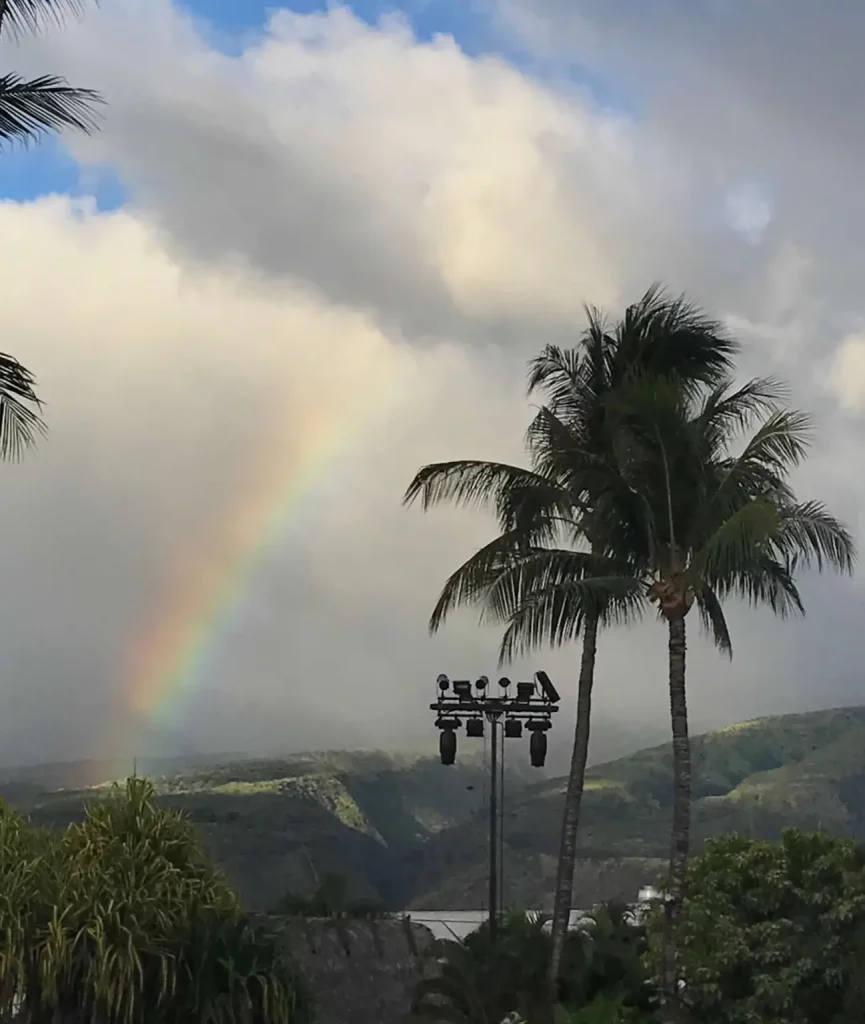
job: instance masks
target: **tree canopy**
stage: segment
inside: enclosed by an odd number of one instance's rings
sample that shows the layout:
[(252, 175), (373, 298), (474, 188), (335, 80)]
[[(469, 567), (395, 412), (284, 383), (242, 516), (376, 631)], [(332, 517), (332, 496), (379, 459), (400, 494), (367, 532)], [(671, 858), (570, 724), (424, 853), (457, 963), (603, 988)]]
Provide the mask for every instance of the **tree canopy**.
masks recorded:
[(696, 1018), (705, 1024), (848, 1024), (861, 1021), (865, 984), (865, 846), (824, 834), (787, 830), (779, 844), (732, 834), (710, 841), (689, 867), (684, 905), (678, 931), (679, 954), (687, 1002)]

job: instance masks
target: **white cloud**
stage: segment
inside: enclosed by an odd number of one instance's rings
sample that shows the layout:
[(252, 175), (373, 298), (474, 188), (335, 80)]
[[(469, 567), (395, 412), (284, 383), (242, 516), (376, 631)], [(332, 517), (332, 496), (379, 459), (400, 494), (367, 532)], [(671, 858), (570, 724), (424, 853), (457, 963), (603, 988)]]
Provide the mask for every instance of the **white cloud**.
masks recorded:
[(753, 244), (758, 244), (763, 238), (772, 218), (772, 202), (765, 189), (752, 182), (746, 182), (729, 189), (725, 197), (725, 211), (732, 228)]
[[(447, 511), (426, 517), (400, 508), (401, 491), (420, 463), (450, 457), (519, 458), (528, 411), (522, 396), (523, 361), (546, 341), (572, 339), (584, 300), (616, 308), (656, 278), (690, 289), (748, 338), (747, 372), (779, 371), (793, 378), (797, 399), (816, 402), (833, 439), (841, 421), (816, 380), (843, 334), (818, 238), (798, 216), (783, 178), (762, 246), (751, 246), (717, 222), (718, 182), (761, 176), (765, 168), (707, 177), (703, 140), (673, 134), (667, 121), (634, 122), (593, 108), (586, 98), (544, 85), (497, 58), (469, 58), (447, 39), (420, 46), (399, 19), (370, 28), (342, 8), (320, 15), (276, 14), (266, 34), (235, 58), (215, 52), (167, 1), (125, 0), (67, 30), (30, 43), (17, 59), (102, 89), (111, 103), (102, 133), (71, 144), (82, 160), (115, 164), (132, 192), (133, 205), (116, 215), (76, 209), (64, 198), (0, 206), (0, 226), (11, 253), (1, 309), (5, 344), (40, 374), (52, 430), (40, 453), (8, 474), (0, 522), (14, 542), (0, 549), (4, 578), (21, 581), (0, 622), (6, 686), (0, 736), (7, 759), (102, 751), (130, 729), (127, 657), (147, 625), (172, 603), (179, 568), (224, 557), (220, 530), (231, 532), (231, 511), (253, 482), (306, 471), (309, 479), (214, 651), (205, 686), (186, 703), (179, 737), (212, 747), (378, 742), (427, 734), (424, 685), (440, 671), (489, 671), (497, 637), (460, 618), (435, 642), (426, 639), (425, 618), (445, 574), (490, 533), (485, 518)], [(855, 591), (834, 583), (819, 591), (812, 619), (794, 629), (735, 611), (737, 660), (732, 670), (694, 642), (694, 712), (700, 722), (849, 698), (857, 670), (849, 635), (837, 635), (858, 607)], [(664, 722), (664, 646), (654, 622), (602, 646), (598, 711), (638, 722)], [(836, 446), (823, 449), (808, 479), (854, 513), (862, 502)], [(575, 653), (540, 658), (568, 691)], [(337, 450), (314, 473), (307, 462), (318, 432)], [(835, 682), (813, 686), (820, 665), (832, 664)]]
[(827, 379), (828, 386), (837, 396), (842, 408), (848, 411), (861, 412), (865, 406), (865, 335), (858, 333), (844, 338), (837, 350), (831, 364)]
[(185, 258), (242, 260), (264, 274), (296, 277), (335, 302), (372, 309), (416, 335), (498, 331), (503, 317), (519, 329), (534, 324), (540, 309), (553, 326), (569, 326), (586, 292), (606, 302), (621, 285), (611, 270), (611, 243), (595, 221), (597, 202), (626, 159), (611, 128), (591, 110), (565, 102), (497, 58), (470, 59), (447, 37), (419, 46), (402, 20), (390, 17), (374, 30), (342, 7), (325, 14), (275, 13), (267, 36), (236, 59), (210, 52), (192, 28), (166, 1), (149, 6), (131, 0), (64, 33), (36, 42), (39, 60), (102, 89), (113, 105), (101, 135), (75, 146), (83, 156), (115, 163), (147, 211)]
[[(415, 468), (424, 460), (474, 451), (519, 457), (519, 432), (507, 430), (523, 406), (519, 394), (506, 385), (485, 396), (477, 419), (478, 364), (460, 348), (442, 343), (419, 351), (381, 333), (367, 315), (323, 304), (285, 283), (278, 292), (241, 273), (183, 267), (162, 247), (151, 226), (127, 213), (87, 214), (59, 196), (32, 204), (0, 206), (3, 234), (18, 255), (1, 316), (8, 346), (38, 374), (51, 432), (38, 454), (6, 470), (10, 484), (0, 514), (3, 527), (15, 541), (0, 553), (7, 579), (21, 581), (0, 625), (7, 674), (3, 736), (5, 756), (43, 756), (30, 747), (35, 734), (57, 756), (93, 746), (100, 751), (135, 732), (129, 690), (137, 671), (129, 652), (155, 643), (149, 624), (164, 622), (185, 596), (189, 573), (202, 569), (223, 586), (238, 550), (281, 511), (283, 520), (241, 606), (216, 635), (207, 685), (185, 699), (180, 729), (207, 746), (332, 741), (311, 727), (329, 706), (313, 681), (325, 677), (337, 688), (367, 687), (369, 707), (328, 726), (348, 742), (385, 741), (389, 729), (376, 726), (385, 695), (402, 723), (417, 703), (412, 687), (394, 692), (394, 678), (431, 678), (435, 668), (425, 636), (425, 620), (446, 560), (479, 541), (487, 529), (475, 518), (443, 515), (435, 528), (400, 507), (401, 494)], [(242, 714), (238, 717), (231, 672), (244, 678)], [(470, 632), (456, 646), (477, 647)], [(52, 282), (50, 303), (45, 301), (46, 273)], [(295, 494), (280, 510), (286, 488)]]

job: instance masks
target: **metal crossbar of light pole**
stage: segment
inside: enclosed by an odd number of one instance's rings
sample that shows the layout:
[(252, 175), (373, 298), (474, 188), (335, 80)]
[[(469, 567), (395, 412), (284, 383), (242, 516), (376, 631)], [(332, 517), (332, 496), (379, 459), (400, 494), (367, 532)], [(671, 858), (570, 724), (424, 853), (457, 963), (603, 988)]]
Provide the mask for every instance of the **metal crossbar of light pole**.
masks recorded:
[(532, 682), (513, 682), (504, 676), (493, 686), (485, 675), (473, 682), (468, 679), (451, 680), (442, 673), (436, 680), (437, 699), (429, 708), (437, 714), (436, 725), (440, 730), (440, 754), (443, 765), (453, 764), (456, 758), (457, 732), (464, 722), (468, 738), (479, 738), (485, 735), (485, 721), (490, 724), (491, 736), (489, 822), (489, 931), (491, 943), (496, 941), (498, 923), (499, 877), (497, 834), (499, 819), (499, 790), (503, 785), (503, 778), (498, 778), (499, 740), (522, 738), (524, 728), (530, 735), (530, 760), (533, 767), (544, 767), (547, 750), (547, 734), (552, 724), (552, 715), (559, 710), (560, 697), (546, 672), (537, 671)]

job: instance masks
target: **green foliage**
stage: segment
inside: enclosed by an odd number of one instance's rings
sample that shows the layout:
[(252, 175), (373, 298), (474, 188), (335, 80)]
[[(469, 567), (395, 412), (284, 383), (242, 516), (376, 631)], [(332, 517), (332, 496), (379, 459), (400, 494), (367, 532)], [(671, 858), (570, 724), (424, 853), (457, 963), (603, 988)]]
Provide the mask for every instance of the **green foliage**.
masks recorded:
[(596, 909), (585, 928), (590, 952), (589, 968), (585, 984), (586, 997), (593, 1003), (597, 1000), (618, 999), (622, 1009), (648, 1011), (654, 1004), (654, 994), (646, 972), (644, 959), (647, 948), (647, 936), (644, 928), (635, 921), (633, 914), (627, 906), (612, 901)]
[(638, 1024), (638, 1022), (648, 1022), (655, 1019), (648, 1012), (635, 1008), (626, 1006), (621, 996), (599, 995), (589, 1003), (576, 1011), (570, 1010), (560, 1005), (554, 1008), (553, 1024)]
[(142, 779), (129, 779), (124, 791), (91, 808), (84, 822), (56, 836), (34, 828), (12, 812), (0, 810), (0, 1017), (17, 1007), (23, 1024), (47, 1024), (59, 1018), (92, 1020), (95, 1024), (159, 1024), (182, 1020), (212, 1024), (275, 1024), (304, 1018), (307, 1009), (302, 985), (277, 944), (240, 914), (235, 895), (202, 854), (189, 824), (181, 816), (156, 808), (151, 785)]
[(711, 841), (690, 866), (687, 883), (688, 899), (684, 908), (679, 937), (681, 966), (687, 1001), (702, 1024), (850, 1024), (862, 1020), (863, 972), (865, 965), (865, 847), (828, 835), (787, 830), (779, 844), (752, 840), (735, 834)]
[[(510, 1014), (529, 1022), (539, 1020), (546, 996), (546, 979), (551, 944), (544, 917), (514, 913), (506, 915), (500, 926), (497, 942), (492, 946), (487, 925), (470, 934), (463, 942), (444, 941), (436, 944), (434, 952), (441, 966), (438, 974), (418, 983), (412, 1008), (415, 1020), (448, 1024), (498, 1024)], [(575, 1024), (616, 1024), (619, 1020), (646, 1019), (653, 1005), (653, 993), (642, 962), (646, 937), (620, 907), (601, 907), (583, 929), (569, 933), (564, 947), (559, 994), (561, 1016)]]

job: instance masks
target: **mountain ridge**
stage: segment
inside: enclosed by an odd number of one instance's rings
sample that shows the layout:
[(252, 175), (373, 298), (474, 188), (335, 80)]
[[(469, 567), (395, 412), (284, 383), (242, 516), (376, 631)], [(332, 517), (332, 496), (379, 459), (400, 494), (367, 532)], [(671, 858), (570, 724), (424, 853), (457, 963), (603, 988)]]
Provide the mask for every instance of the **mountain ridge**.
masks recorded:
[[(443, 910), (482, 906), (486, 890), (488, 773), (481, 755), (463, 754), (451, 768), (422, 753), (371, 751), (318, 751), (272, 756), (181, 759), (153, 780), (162, 802), (189, 815), (209, 850), (252, 910), (271, 909), (286, 892), (307, 892), (330, 870), (345, 874), (353, 894), (390, 906)], [(751, 719), (693, 737), (695, 845), (731, 829), (775, 839), (787, 825), (824, 829), (865, 840), (865, 705)], [(672, 785), (670, 744), (659, 744), (590, 767), (587, 776), (580, 835), (576, 895), (580, 905), (610, 898), (632, 898), (638, 888), (662, 874), (667, 856)], [(566, 778), (542, 778), (514, 758), (509, 765), (504, 804), (506, 903), (539, 908), (550, 904)], [(111, 782), (75, 788), (75, 768), (62, 788), (62, 765), (46, 765), (0, 773), (0, 794), (45, 826), (59, 827), (81, 818), (86, 802), (106, 798)]]

